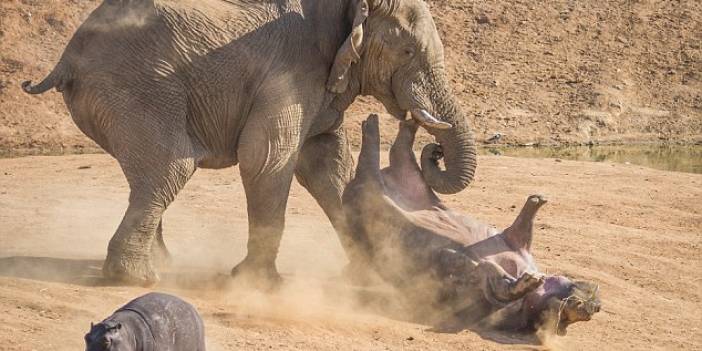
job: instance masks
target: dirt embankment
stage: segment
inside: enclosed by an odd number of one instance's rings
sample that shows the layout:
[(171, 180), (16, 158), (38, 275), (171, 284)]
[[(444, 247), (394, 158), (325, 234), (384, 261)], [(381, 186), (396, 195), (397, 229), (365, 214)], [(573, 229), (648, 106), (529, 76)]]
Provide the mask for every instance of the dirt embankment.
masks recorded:
[[(546, 1), (538, 2), (501, 0), (484, 2), (439, 0), (429, 2), (445, 45), (448, 71), (454, 89), (469, 115), (479, 140), (484, 140), (498, 131), (506, 136), (501, 141), (508, 143), (540, 142), (545, 144), (564, 143), (655, 141), (685, 142), (702, 141), (702, 4), (698, 1)], [(50, 71), (70, 37), (82, 20), (100, 2), (95, 0), (5, 0), (0, 3), (0, 148), (81, 149), (95, 147), (72, 123), (59, 94), (51, 93), (40, 98), (27, 96), (20, 91), (19, 83), (26, 79), (40, 79)], [(369, 113), (383, 110), (372, 98), (361, 98), (351, 109), (346, 123), (355, 127)], [(359, 144), (358, 129), (354, 128), (350, 134), (354, 146)]]

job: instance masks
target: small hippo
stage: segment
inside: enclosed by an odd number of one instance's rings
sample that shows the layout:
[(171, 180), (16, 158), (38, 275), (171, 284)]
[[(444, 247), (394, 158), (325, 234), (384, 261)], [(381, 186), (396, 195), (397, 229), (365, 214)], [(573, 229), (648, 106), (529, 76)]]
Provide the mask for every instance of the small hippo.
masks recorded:
[[(590, 319), (600, 308), (598, 286), (589, 282), (573, 281), (563, 276), (545, 276), (539, 272), (531, 254), (533, 220), (537, 211), (546, 201), (545, 196), (531, 195), (512, 225), (501, 232), (470, 217), (454, 212), (446, 207), (424, 181), (412, 149), (417, 126), (415, 121), (401, 121), (398, 135), (390, 151), (390, 167), (381, 170), (379, 164), (379, 131), (377, 116), (372, 115), (363, 124), (362, 147), (355, 177), (345, 190), (343, 197), (343, 206), (354, 240), (366, 255), (370, 265), (382, 278), (413, 299), (429, 297), (434, 305), (446, 307), (458, 318), (472, 324), (513, 330), (538, 328), (543, 325), (563, 336), (569, 324)], [(442, 156), (434, 144), (422, 152), (433, 152), (430, 158), (437, 162)]]
[(205, 351), (204, 330), (203, 323), (197, 311), (193, 306), (179, 298), (171, 295), (160, 293), (149, 293), (133, 300), (96, 325), (91, 325), (90, 331), (85, 335), (86, 351)]

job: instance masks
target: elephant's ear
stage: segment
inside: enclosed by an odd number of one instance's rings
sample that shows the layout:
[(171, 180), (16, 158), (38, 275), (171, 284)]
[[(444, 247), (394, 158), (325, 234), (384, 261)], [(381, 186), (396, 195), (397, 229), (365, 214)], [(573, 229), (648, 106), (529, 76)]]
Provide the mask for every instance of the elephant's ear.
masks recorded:
[(327, 88), (334, 93), (342, 93), (348, 88), (349, 80), (348, 71), (351, 65), (360, 59), (360, 50), (363, 40), (363, 25), (368, 16), (369, 10), (367, 0), (359, 0), (355, 6), (355, 12), (352, 31), (338, 51), (333, 64), (327, 84)]

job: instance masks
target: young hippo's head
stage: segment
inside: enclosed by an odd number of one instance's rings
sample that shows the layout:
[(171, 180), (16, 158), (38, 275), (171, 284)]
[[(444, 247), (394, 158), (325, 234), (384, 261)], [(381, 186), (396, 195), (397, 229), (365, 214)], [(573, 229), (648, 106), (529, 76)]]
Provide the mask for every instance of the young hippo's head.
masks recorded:
[(601, 305), (599, 297), (599, 285), (583, 281), (572, 281), (562, 276), (550, 276), (545, 279), (543, 285), (525, 296), (523, 301), (522, 310), (526, 315), (531, 327), (538, 328), (546, 328), (546, 330), (554, 331), (559, 335), (565, 335), (567, 326), (576, 322), (590, 320), (595, 313), (599, 312)]
[(91, 329), (84, 337), (86, 345), (86, 351), (127, 351), (132, 349), (125, 340), (125, 336), (123, 332), (122, 324), (115, 321), (108, 320), (94, 325), (91, 322)]

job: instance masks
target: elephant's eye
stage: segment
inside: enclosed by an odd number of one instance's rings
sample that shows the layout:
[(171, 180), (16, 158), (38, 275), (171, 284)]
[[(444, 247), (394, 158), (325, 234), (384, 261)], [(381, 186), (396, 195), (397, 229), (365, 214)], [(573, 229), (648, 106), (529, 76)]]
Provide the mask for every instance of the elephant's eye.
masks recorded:
[(415, 55), (415, 51), (414, 48), (408, 47), (404, 49), (405, 56), (409, 58), (411, 58)]

